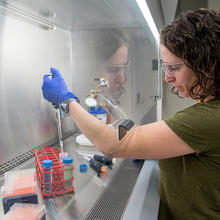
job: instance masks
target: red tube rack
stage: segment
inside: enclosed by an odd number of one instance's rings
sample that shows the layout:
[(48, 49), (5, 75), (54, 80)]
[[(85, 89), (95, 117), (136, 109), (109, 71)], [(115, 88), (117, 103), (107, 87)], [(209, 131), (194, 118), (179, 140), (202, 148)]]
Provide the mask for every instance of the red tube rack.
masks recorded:
[[(53, 197), (64, 194), (69, 193), (74, 191), (74, 186), (70, 187), (69, 189), (65, 189), (64, 186), (64, 182), (67, 181), (73, 181), (74, 177), (70, 180), (64, 180), (64, 169), (63, 164), (64, 163), (60, 162), (59, 153), (61, 153), (61, 151), (60, 147), (50, 147), (52, 148), (47, 148), (39, 149), (35, 150), (36, 170), (37, 177), (40, 185), (41, 190), (43, 197)], [(44, 185), (43, 174), (43, 170), (42, 161), (45, 160), (51, 160), (53, 161), (52, 170), (52, 183), (45, 183), (47, 184), (52, 184), (52, 191), (50, 192), (45, 192), (44, 189), (45, 184)], [(73, 170), (73, 166), (72, 165), (72, 169), (69, 170)]]

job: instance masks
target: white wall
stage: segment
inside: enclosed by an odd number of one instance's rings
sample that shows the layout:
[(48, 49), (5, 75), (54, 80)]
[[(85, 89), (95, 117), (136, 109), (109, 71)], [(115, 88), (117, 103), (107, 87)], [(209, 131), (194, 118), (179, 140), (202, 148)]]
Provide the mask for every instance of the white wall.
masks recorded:
[(178, 1), (179, 0), (161, 0), (161, 3), (164, 17), (165, 23), (166, 25), (170, 23), (173, 19), (175, 16), (176, 9)]
[[(137, 39), (135, 42), (135, 60), (136, 58), (135, 67), (135, 74), (133, 78), (134, 86), (133, 103), (134, 111), (133, 109), (135, 121), (138, 124), (142, 121), (143, 117), (149, 112), (155, 103), (154, 96), (158, 95), (157, 88), (157, 71), (152, 71), (152, 61), (153, 59), (157, 59), (157, 48), (156, 43), (154, 44), (148, 39), (144, 38), (146, 39)], [(139, 95), (139, 101), (138, 98), (138, 93)]]
[(208, 8), (215, 9), (220, 9), (220, 1), (218, 0), (208, 0)]
[(163, 113), (162, 115), (163, 119), (168, 117), (174, 114), (180, 110), (181, 110), (193, 104), (194, 102), (194, 100), (190, 98), (181, 98), (171, 92), (171, 85), (169, 85), (164, 82), (163, 83), (164, 88), (163, 99)]

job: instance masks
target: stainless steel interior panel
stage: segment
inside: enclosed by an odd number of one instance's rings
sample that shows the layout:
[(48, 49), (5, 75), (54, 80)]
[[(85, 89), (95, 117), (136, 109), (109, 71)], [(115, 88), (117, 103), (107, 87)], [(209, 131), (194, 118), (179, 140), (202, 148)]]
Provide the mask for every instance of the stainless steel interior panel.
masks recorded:
[(55, 111), (50, 104), (43, 99), (41, 89), (42, 80), (43, 74), (49, 72), (49, 67), (54, 66), (62, 70), (67, 81), (71, 81), (71, 32), (59, 28), (55, 31), (49, 31), (24, 22), (9, 16), (4, 16), (0, 14), (0, 95), (0, 103), (1, 107), (0, 118), (0, 161), (3, 163), (29, 150), (33, 147), (44, 143), (52, 139), (57, 136), (57, 132), (55, 115)]

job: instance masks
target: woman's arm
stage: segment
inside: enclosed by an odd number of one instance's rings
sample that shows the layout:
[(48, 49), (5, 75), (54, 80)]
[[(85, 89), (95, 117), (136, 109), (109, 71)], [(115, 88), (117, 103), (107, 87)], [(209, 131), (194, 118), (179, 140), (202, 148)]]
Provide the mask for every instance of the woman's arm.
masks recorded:
[(181, 139), (168, 127), (164, 121), (152, 123), (145, 125), (132, 128), (120, 142), (117, 138), (116, 130), (108, 126), (100, 121), (90, 114), (76, 102), (71, 102), (69, 106), (69, 113), (71, 117), (84, 135), (102, 152), (107, 156), (112, 157), (134, 158), (145, 159), (160, 159), (174, 157), (192, 153), (195, 151), (191, 148)]

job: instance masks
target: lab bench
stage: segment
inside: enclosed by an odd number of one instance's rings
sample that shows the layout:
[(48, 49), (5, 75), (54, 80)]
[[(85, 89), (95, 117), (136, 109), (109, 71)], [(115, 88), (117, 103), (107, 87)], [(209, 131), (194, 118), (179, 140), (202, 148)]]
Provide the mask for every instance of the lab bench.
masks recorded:
[[(73, 163), (74, 169), (73, 174), (74, 178), (73, 182), (74, 188), (74, 192), (52, 198), (44, 199), (40, 202), (44, 203), (46, 207), (46, 219), (48, 220), (95, 219), (121, 219), (125, 220), (134, 219), (141, 219), (156, 220), (159, 206), (158, 185), (158, 171), (157, 162), (153, 160), (149, 160), (138, 162), (136, 163), (129, 159), (117, 159), (116, 163), (112, 169), (108, 169), (106, 178), (98, 177), (96, 172), (88, 166), (87, 172), (80, 172), (79, 168), (80, 164), (88, 163), (82, 156), (82, 154), (101, 154), (94, 146), (80, 146), (75, 141), (75, 135), (72, 135), (64, 140), (64, 151), (68, 152), (69, 156), (73, 158)], [(35, 168), (35, 159), (33, 158), (14, 168), (17, 169)], [(4, 216), (3, 215), (2, 203), (1, 205), (0, 217)], [(0, 182), (2, 186), (3, 181), (3, 177), (1, 177)]]

